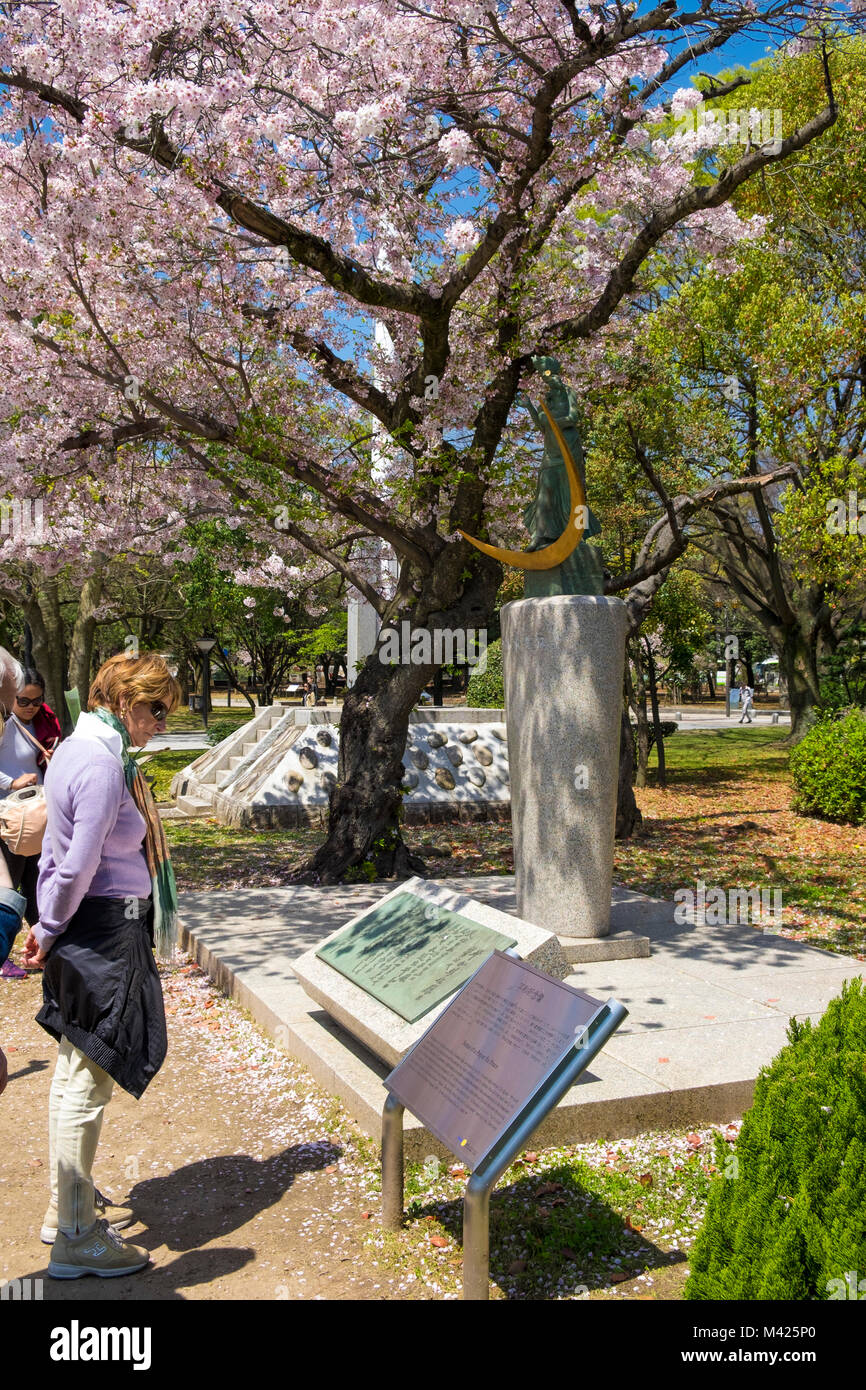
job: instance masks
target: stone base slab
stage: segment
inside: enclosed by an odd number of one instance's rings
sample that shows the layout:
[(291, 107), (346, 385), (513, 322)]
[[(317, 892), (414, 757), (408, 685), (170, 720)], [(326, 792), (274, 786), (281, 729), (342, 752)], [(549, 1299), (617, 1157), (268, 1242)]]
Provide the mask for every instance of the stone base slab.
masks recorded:
[(575, 964), (579, 963), (649, 957), (651, 953), (649, 937), (626, 929), (613, 929), (608, 936), (599, 938), (574, 938), (560, 934), (558, 938), (566, 959), (570, 963)]

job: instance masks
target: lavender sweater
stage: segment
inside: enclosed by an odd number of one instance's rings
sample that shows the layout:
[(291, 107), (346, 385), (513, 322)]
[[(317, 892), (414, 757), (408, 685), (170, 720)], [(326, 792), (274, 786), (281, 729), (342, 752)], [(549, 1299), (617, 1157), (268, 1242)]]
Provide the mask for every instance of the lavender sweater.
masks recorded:
[(72, 735), (59, 745), (51, 760), (45, 778), (47, 824), (39, 866), (37, 894), (41, 922), (33, 929), (41, 948), (48, 949), (66, 927), (85, 897), (149, 897), (151, 882), (143, 847), (146, 824), (127, 788), (120, 759), (121, 736), (91, 713), (82, 713)]

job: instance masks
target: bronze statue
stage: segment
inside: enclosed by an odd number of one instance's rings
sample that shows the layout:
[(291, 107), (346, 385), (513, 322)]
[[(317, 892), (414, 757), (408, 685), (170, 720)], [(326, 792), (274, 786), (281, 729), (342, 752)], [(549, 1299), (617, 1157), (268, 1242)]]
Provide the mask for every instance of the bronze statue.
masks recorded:
[(527, 407), (535, 424), (543, 431), (544, 447), (534, 500), (524, 511), (524, 522), (530, 534), (530, 545), (527, 551), (513, 551), (491, 546), (461, 532), (470, 543), (497, 560), (526, 570), (524, 597), (539, 597), (561, 594), (603, 594), (602, 555), (596, 547), (587, 545), (584, 537), (601, 534), (601, 525), (587, 505), (585, 489), (585, 461), (578, 427), (579, 409), (576, 392), (562, 383), (559, 363), (554, 357), (532, 357), (532, 366), (549, 384), (539, 415), (526, 395), (519, 395), (516, 402)]

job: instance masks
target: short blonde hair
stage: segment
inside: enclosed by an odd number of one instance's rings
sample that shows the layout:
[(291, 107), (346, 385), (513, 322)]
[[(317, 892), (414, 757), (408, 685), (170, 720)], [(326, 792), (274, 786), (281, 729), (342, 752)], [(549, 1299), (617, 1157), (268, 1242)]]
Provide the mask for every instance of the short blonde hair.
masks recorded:
[(90, 688), (88, 699), (88, 709), (106, 707), (118, 715), (122, 695), (127, 695), (130, 704), (162, 702), (170, 714), (181, 700), (181, 688), (172, 675), (163, 657), (153, 652), (142, 653), (137, 657), (125, 652), (109, 658), (100, 668)]

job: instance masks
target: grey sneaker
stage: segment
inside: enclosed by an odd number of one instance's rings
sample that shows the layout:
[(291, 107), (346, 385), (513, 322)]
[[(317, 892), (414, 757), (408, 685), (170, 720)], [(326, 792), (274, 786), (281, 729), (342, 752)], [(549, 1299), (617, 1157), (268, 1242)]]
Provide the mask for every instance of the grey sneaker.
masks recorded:
[[(124, 1229), (135, 1222), (137, 1218), (133, 1209), (115, 1204), (97, 1189), (93, 1194), (96, 1219), (105, 1219), (114, 1230)], [(58, 1214), (56, 1206), (51, 1202), (45, 1215), (40, 1234), (41, 1241), (52, 1246), (58, 1234)]]
[(103, 1220), (97, 1221), (91, 1231), (73, 1238), (58, 1230), (47, 1272), (54, 1278), (71, 1279), (91, 1274), (101, 1277), (115, 1277), (132, 1274), (145, 1268), (150, 1261), (149, 1252), (126, 1242)]

